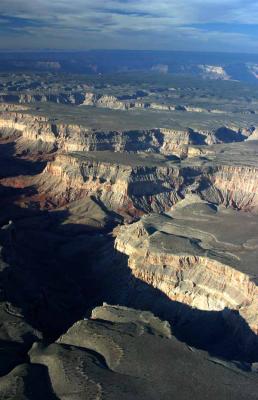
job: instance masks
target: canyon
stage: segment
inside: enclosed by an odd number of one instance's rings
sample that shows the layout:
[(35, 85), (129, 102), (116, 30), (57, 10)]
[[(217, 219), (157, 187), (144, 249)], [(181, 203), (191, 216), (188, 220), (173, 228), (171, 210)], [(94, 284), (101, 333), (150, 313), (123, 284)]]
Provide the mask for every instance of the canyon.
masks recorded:
[[(257, 273), (258, 209), (258, 150), (256, 113), (247, 113), (247, 106), (239, 100), (239, 109), (217, 108), (211, 99), (205, 107), (191, 101), (187, 109), (168, 109), (159, 105), (165, 103), (168, 90), (158, 92), (163, 102), (147, 100), (150, 92), (154, 93), (154, 85), (140, 89), (127, 83), (127, 91), (123, 98), (117, 88), (107, 87), (106, 94), (98, 89), (76, 100), (73, 93), (68, 101), (56, 98), (26, 97), (18, 91), (16, 99), (2, 94), (0, 106), (0, 338), (1, 342), (0, 381), (0, 396), (7, 399), (81, 399), (87, 397), (94, 399), (152, 399), (189, 398), (200, 399), (257, 398), (258, 326), (258, 277)], [(138, 96), (147, 103), (153, 106), (136, 106)], [(77, 93), (88, 88), (83, 81)], [(127, 102), (134, 103), (135, 107), (123, 107)], [(214, 73), (225, 74), (217, 68)]]
[(47, 49), (33, 53), (28, 51), (16, 52), (3, 51), (0, 58), (1, 62), (1, 71), (8, 71), (14, 75), (23, 72), (29, 73), (33, 72), (40, 75), (49, 74), (74, 74), (105, 75), (111, 74), (118, 76), (122, 74), (135, 73), (142, 78), (144, 74), (150, 74), (171, 75), (175, 77), (185, 76), (218, 82), (232, 80), (255, 83), (257, 79), (257, 70), (258, 58), (256, 54), (242, 54), (210, 52), (200, 50), (196, 52), (188, 51), (171, 51), (157, 50), (153, 51), (112, 50), (64, 51), (56, 50), (50, 51)]
[[(12, 134), (12, 131), (16, 131), (21, 136), (20, 143), (28, 146), (30, 142), (34, 143), (36, 142), (52, 149), (57, 149), (65, 152), (78, 151), (86, 151), (111, 150), (117, 152), (149, 152), (160, 153), (166, 155), (176, 155), (180, 157), (186, 156), (189, 145), (209, 145), (227, 142), (238, 142), (255, 139), (256, 131), (255, 126), (245, 126), (242, 121), (238, 125), (212, 126), (208, 129), (184, 126), (175, 128), (161, 127), (157, 128), (143, 129), (140, 124), (140, 117), (138, 121), (131, 127), (134, 129), (121, 129), (121, 125), (113, 125), (110, 130), (102, 129), (102, 124), (96, 124), (93, 129), (89, 120), (82, 124), (68, 123), (62, 123), (51, 118), (45, 114), (44, 110), (33, 109), (28, 106), (15, 106), (2, 103), (2, 108), (0, 111), (0, 128), (4, 132)], [(54, 109), (52, 111), (61, 113), (67, 111), (64, 109)], [(88, 117), (88, 114), (83, 110), (82, 115)]]
[[(196, 309), (210, 311), (222, 311), (227, 324), (235, 324), (234, 333), (239, 336), (238, 341), (242, 342), (241, 331), (247, 325), (250, 330), (250, 338), (244, 337), (251, 349), (251, 353), (257, 351), (257, 333), (258, 329), (257, 312), (258, 293), (256, 268), (257, 250), (257, 223), (253, 215), (216, 206), (201, 200), (195, 195), (189, 195), (166, 215), (152, 214), (142, 217), (140, 221), (120, 228), (117, 234), (115, 245), (116, 249), (129, 257), (128, 265), (135, 277), (160, 290), (168, 296), (171, 300), (187, 304)], [(245, 223), (246, 230), (242, 231)], [(241, 329), (241, 320), (244, 321)], [(237, 316), (239, 312), (239, 322)]]

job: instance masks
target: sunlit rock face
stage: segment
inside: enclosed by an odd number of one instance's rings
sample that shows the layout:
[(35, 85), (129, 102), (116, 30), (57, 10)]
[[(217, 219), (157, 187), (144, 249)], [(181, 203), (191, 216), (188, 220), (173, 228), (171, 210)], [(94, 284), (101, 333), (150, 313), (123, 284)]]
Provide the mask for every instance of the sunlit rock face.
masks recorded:
[[(44, 146), (48, 147), (49, 151), (57, 150), (65, 152), (78, 151), (104, 151), (127, 152), (145, 152), (158, 153), (166, 155), (175, 155), (181, 158), (185, 158), (188, 154), (190, 145), (209, 145), (218, 143), (239, 142), (244, 140), (248, 137), (245, 132), (236, 126), (232, 128), (226, 127), (204, 130), (202, 129), (196, 130), (189, 128), (180, 128), (176, 129), (159, 127), (150, 129), (117, 130), (93, 129), (91, 126), (76, 124), (57, 122), (53, 119), (30, 112), (29, 106), (24, 105), (1, 104), (0, 115), (0, 128), (1, 132), (8, 131), (10, 135), (11, 132), (19, 132), (20, 136), (19, 144), (21, 148), (28, 148), (37, 146), (40, 147)], [(103, 96), (108, 98), (110, 102), (113, 101), (111, 96)], [(245, 130), (250, 133), (247, 126)]]
[(222, 66), (216, 65), (199, 65), (199, 68), (202, 72), (202, 76), (207, 79), (222, 80), (229, 80), (230, 78), (230, 77), (226, 71)]
[(227, 206), (232, 206), (238, 209), (253, 210), (257, 210), (258, 204), (258, 198), (257, 187), (258, 181), (257, 177), (258, 169), (255, 167), (224, 165), (226, 166), (220, 166), (215, 173), (213, 173), (210, 177), (212, 184), (205, 194), (208, 199), (214, 199), (216, 202), (221, 203)]
[(11, 103), (27, 104), (44, 103), (50, 102), (60, 104), (79, 104), (83, 103), (85, 97), (82, 93), (78, 92), (70, 93), (64, 93), (43, 93), (28, 93), (6, 94), (0, 94), (0, 102), (6, 103), (10, 102)]
[[(126, 400), (257, 399), (258, 321), (257, 263), (258, 241), (258, 190), (257, 93), (255, 89), (217, 82), (192, 82), (180, 76), (175, 88), (161, 87), (160, 75), (156, 84), (118, 84), (121, 77), (110, 85), (99, 75), (96, 87), (85, 84), (85, 78), (62, 76), (33, 77), (22, 75), (3, 76), (0, 85), (0, 399), (48, 400), (67, 399)], [(204, 78), (227, 79), (227, 72), (222, 66), (204, 65), (197, 68)]]
[(134, 213), (138, 211), (147, 212), (152, 210), (161, 211), (168, 209), (180, 199), (179, 189), (183, 180), (176, 165), (168, 165), (165, 158), (157, 155), (136, 155), (119, 153), (101, 152), (90, 152), (88, 153), (74, 153), (70, 155), (61, 155), (56, 157), (55, 161), (49, 163), (39, 178), (39, 184), (44, 192), (49, 194), (57, 199), (69, 201), (84, 196), (94, 195), (103, 203), (110, 208), (117, 211), (126, 211)]
[(245, 143), (233, 144), (228, 144), (226, 147), (222, 145), (202, 147), (198, 149), (202, 152), (199, 154), (200, 158), (205, 160), (201, 167), (208, 181), (209, 182), (200, 189), (202, 197), (217, 204), (223, 204), (241, 210), (257, 212), (258, 208), (257, 173), (258, 171), (256, 159), (257, 161), (258, 148), (257, 141), (249, 141)]
[[(212, 133), (208, 131), (196, 132), (192, 130), (158, 129), (122, 131), (102, 131), (89, 128), (80, 125), (56, 123), (47, 117), (29, 114), (26, 110), (17, 112), (17, 106), (7, 105), (1, 113), (0, 123), (1, 137), (14, 135), (17, 154), (57, 154), (55, 161), (48, 165), (45, 172), (59, 178), (59, 183), (54, 183), (50, 189), (65, 202), (69, 199), (77, 199), (82, 194), (97, 193), (100, 200), (113, 209), (137, 209), (145, 212), (167, 210), (187, 193), (199, 193), (205, 200), (239, 209), (258, 211), (257, 176), (256, 158), (257, 154), (257, 141), (249, 141), (242, 143), (230, 144), (225, 148), (221, 145), (212, 145), (220, 141), (236, 140), (237, 133), (224, 127)], [(93, 159), (94, 167), (87, 166), (82, 154), (76, 157), (70, 152), (97, 152)], [(138, 161), (133, 160), (136, 156), (132, 153), (138, 153)], [(92, 165), (87, 154), (88, 164)], [(50, 191), (45, 185), (43, 190)], [(158, 153), (166, 157), (159, 158)]]
[(55, 160), (48, 164), (40, 178), (40, 185), (45, 193), (50, 193), (66, 201), (91, 194), (95, 195), (108, 207), (115, 210), (128, 210), (132, 209), (147, 212), (151, 211), (160, 212), (168, 211), (173, 205), (190, 193), (198, 194), (203, 199), (215, 204), (222, 204), (227, 207), (254, 212), (258, 212), (258, 194), (256, 158), (257, 154), (257, 142), (231, 145), (227, 151), (222, 150), (222, 146), (204, 146), (192, 148), (195, 153), (182, 160), (155, 154), (100, 151), (64, 153), (56, 156)]
[[(189, 196), (173, 208), (169, 214), (163, 215), (152, 214), (145, 216), (137, 223), (121, 227), (117, 235), (115, 248), (128, 256), (128, 264), (134, 276), (165, 293), (170, 299), (187, 304), (196, 309), (211, 311), (224, 311), (225, 318), (229, 324), (237, 324), (236, 331), (241, 332), (240, 320), (250, 328), (250, 338), (246, 338), (247, 342), (255, 340), (251, 333), (258, 334), (258, 297), (256, 261), (258, 245), (258, 218), (250, 214), (214, 206), (209, 203), (200, 201), (196, 196)], [(241, 318), (233, 318), (228, 310), (236, 310)]]

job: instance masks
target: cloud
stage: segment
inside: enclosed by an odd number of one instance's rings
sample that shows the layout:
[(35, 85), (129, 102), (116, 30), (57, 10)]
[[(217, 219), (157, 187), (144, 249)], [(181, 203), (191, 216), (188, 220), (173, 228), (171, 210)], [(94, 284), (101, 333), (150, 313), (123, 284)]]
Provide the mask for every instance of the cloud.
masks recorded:
[(256, 23), (258, 25), (258, 1), (250, 0), (204, 0), (186, 0), (183, 4), (182, 0), (80, 0), (27, 0), (22, 2), (18, 0), (0, 0), (0, 48), (14, 48), (18, 46), (37, 48), (45, 47), (72, 48), (86, 49), (95, 47), (100, 48), (170, 49), (195, 50), (227, 50), (258, 52)]

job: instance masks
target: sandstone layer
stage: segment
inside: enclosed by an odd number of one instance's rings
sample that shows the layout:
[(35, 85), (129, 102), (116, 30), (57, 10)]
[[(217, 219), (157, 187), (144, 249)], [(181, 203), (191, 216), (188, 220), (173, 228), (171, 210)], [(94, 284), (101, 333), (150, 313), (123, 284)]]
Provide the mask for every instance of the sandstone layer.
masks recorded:
[[(258, 319), (257, 259), (258, 222), (253, 215), (217, 207), (206, 202), (202, 202), (194, 196), (190, 196), (175, 206), (169, 214), (163, 215), (152, 214), (142, 217), (140, 221), (134, 224), (122, 227), (118, 231), (115, 245), (116, 249), (128, 256), (128, 264), (132, 271), (133, 275), (166, 294), (171, 300), (187, 304), (194, 308), (209, 311), (217, 311), (224, 310), (224, 316), (229, 324), (236, 324), (235, 333), (241, 335), (242, 329), (245, 333), (242, 338), (249, 346), (251, 340), (253, 348), (257, 348)], [(236, 310), (240, 316), (239, 320), (228, 310)], [(246, 335), (245, 325), (246, 323), (250, 330), (249, 339)], [(243, 324), (239, 323), (243, 319)]]
[(66, 202), (82, 197), (93, 195), (109, 208), (118, 212), (123, 210), (134, 213), (138, 211), (147, 212), (151, 210), (161, 211), (170, 207), (179, 200), (179, 195), (182, 179), (176, 165), (168, 165), (166, 158), (156, 155), (141, 154), (141, 155), (105, 152), (84, 152), (82, 153), (73, 153), (69, 155), (60, 155), (56, 157), (55, 161), (48, 163), (45, 169), (38, 179), (39, 188), (54, 199)]
[(42, 191), (60, 204), (61, 199), (65, 202), (87, 196), (93, 195), (109, 208), (118, 212), (122, 210), (136, 212), (167, 211), (188, 193), (194, 193), (215, 204), (222, 204), (236, 209), (257, 212), (258, 210), (257, 172), (256, 160), (258, 152), (257, 142), (229, 145), (226, 151), (222, 146), (206, 146), (194, 148), (194, 156), (180, 161), (176, 158), (166, 157), (156, 154), (109, 152), (77, 152), (58, 155), (54, 161), (48, 163), (44, 171), (37, 179), (37, 183)]
[[(193, 87), (183, 79), (172, 86), (151, 83), (127, 84), (120, 75), (105, 82), (104, 76), (99, 76), (93, 85), (91, 77), (39, 75), (33, 77), (23, 74), (19, 77), (2, 76), (0, 84), (0, 321), (0, 397), (4, 399), (44, 400), (71, 399), (187, 399), (257, 399), (258, 323), (257, 257), (258, 247), (258, 193), (257, 90), (227, 85), (222, 99), (220, 82), (212, 86), (199, 81), (200, 87)], [(206, 73), (224, 76), (224, 71), (207, 64)], [(50, 62), (46, 67), (59, 68)]]
[(253, 128), (246, 126), (245, 128), (226, 126), (208, 129), (177, 128), (165, 128), (161, 127), (149, 129), (115, 130), (104, 130), (92, 128), (90, 124), (86, 125), (63, 123), (57, 122), (49, 117), (35, 114), (30, 114), (28, 109), (24, 114), (24, 106), (20, 106), (22, 110), (15, 112), (19, 105), (2, 105), (5, 111), (2, 111), (0, 115), (0, 128), (2, 132), (19, 132), (21, 136), (19, 143), (20, 147), (29, 147), (36, 143), (44, 147), (50, 151), (56, 150), (69, 151), (97, 151), (104, 150), (141, 152), (139, 151), (154, 152), (169, 155), (173, 154), (184, 158), (187, 154), (188, 145), (211, 144), (243, 141), (252, 134)]

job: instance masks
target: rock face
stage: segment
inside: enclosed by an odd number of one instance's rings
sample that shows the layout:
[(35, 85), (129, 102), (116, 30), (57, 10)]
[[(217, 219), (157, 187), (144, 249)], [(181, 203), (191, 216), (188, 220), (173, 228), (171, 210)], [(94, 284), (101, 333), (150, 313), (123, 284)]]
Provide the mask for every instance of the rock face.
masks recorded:
[[(45, 117), (16, 112), (4, 111), (0, 120), (1, 138), (13, 137), (16, 143), (16, 152), (20, 154), (59, 153), (54, 161), (48, 164), (40, 180), (40, 185), (46, 193), (52, 192), (52, 199), (56, 196), (58, 205), (92, 194), (111, 209), (138, 210), (146, 212), (167, 210), (188, 192), (199, 193), (205, 200), (239, 209), (256, 211), (258, 207), (257, 178), (257, 170), (256, 159), (258, 152), (256, 140), (243, 143), (228, 144), (226, 148), (220, 145), (196, 146), (190, 143), (204, 142), (205, 135), (190, 130), (180, 131), (169, 129), (161, 129), (121, 132), (116, 131), (108, 132), (97, 131), (77, 125), (55, 124)], [(181, 162), (170, 155), (175, 155), (182, 158)], [(158, 152), (171, 157), (159, 157)], [(206, 139), (213, 137), (206, 132)], [(217, 139), (222, 135), (218, 130)]]
[(148, 101), (143, 100), (147, 93), (140, 91), (136, 92), (134, 95), (116, 96), (103, 93), (101, 94), (93, 92), (75, 91), (70, 92), (46, 93), (43, 94), (39, 92), (35, 93), (31, 92), (25, 93), (6, 93), (0, 94), (0, 102), (5, 103), (15, 103), (24, 104), (45, 103), (68, 104), (80, 106), (88, 106), (118, 110), (145, 109), (149, 109), (163, 111), (179, 111), (195, 113), (224, 113), (224, 111), (210, 108), (196, 107), (188, 105), (177, 105), (169, 103), (152, 102), (150, 97)]
[(64, 93), (42, 94), (38, 93), (36, 94), (30, 93), (8, 94), (0, 94), (0, 102), (7, 102), (24, 104), (41, 103), (51, 102), (59, 104), (80, 104), (84, 101), (84, 97), (82, 93), (78, 92), (79, 93)]
[(92, 129), (90, 126), (70, 124), (57, 123), (49, 118), (39, 115), (30, 114), (28, 109), (25, 113), (16, 109), (19, 106), (3, 105), (3, 110), (0, 115), (0, 130), (12, 132), (16, 131), (20, 133), (21, 137), (20, 142), (20, 147), (28, 148), (37, 142), (39, 146), (43, 146), (50, 151), (59, 150), (68, 152), (75, 151), (99, 151), (106, 150), (124, 152), (128, 151), (135, 152), (151, 152), (160, 153), (166, 155), (176, 155), (179, 157), (186, 157), (188, 149), (190, 145), (211, 144), (230, 142), (237, 142), (245, 140), (247, 131), (250, 133), (247, 126), (245, 132), (236, 128), (222, 127), (209, 130), (179, 129), (160, 128), (127, 130), (106, 130)]
[(74, 153), (70, 155), (61, 155), (56, 157), (55, 161), (48, 163), (40, 178), (38, 183), (41, 188), (40, 190), (50, 194), (54, 198), (66, 201), (76, 200), (76, 198), (94, 195), (103, 203), (108, 207), (116, 211), (123, 210), (134, 213), (138, 210), (147, 212), (153, 210), (160, 211), (170, 207), (178, 201), (182, 178), (176, 165), (169, 165), (164, 157), (151, 155), (138, 155), (118, 153), (102, 152), (92, 152), (88, 153)]
[[(114, 88), (99, 77), (95, 88), (76, 78), (27, 76), (23, 74), (20, 78), (3, 79), (0, 88), (9, 104), (0, 103), (0, 389), (0, 398), (32, 400), (83, 399), (162, 399), (257, 399), (258, 321), (257, 257), (258, 253), (258, 183), (257, 100), (256, 91), (247, 88), (242, 92), (235, 84), (205, 83), (193, 88), (184, 78), (181, 87), (160, 87), (142, 82), (143, 90), (136, 90), (136, 85), (124, 84), (121, 76)], [(202, 73), (226, 79), (225, 70), (207, 64)], [(222, 99), (220, 86), (229, 90)], [(186, 100), (186, 105), (180, 105), (182, 99)]]
[(217, 204), (223, 204), (241, 210), (257, 211), (258, 207), (257, 176), (257, 165), (256, 161), (258, 146), (258, 142), (254, 141), (236, 145), (230, 144), (223, 150), (222, 146), (211, 146), (207, 147), (206, 161), (203, 164), (205, 172), (205, 180), (207, 178), (209, 184), (203, 183), (203, 187), (200, 189), (202, 197)]
[[(213, 182), (213, 186), (203, 192), (205, 197), (219, 203), (223, 203), (227, 206), (232, 206), (238, 209), (252, 210), (253, 209), (257, 210), (258, 201), (257, 186), (257, 167), (235, 166), (222, 166), (210, 177)], [(245, 184), (241, 185), (243, 181)]]
[(258, 318), (258, 303), (257, 272), (256, 268), (258, 231), (256, 217), (246, 214), (222, 208), (218, 208), (206, 202), (201, 202), (195, 196), (191, 196), (173, 208), (169, 215), (149, 215), (144, 217), (137, 223), (119, 228), (115, 244), (116, 249), (129, 257), (128, 264), (132, 271), (133, 275), (163, 292), (172, 300), (187, 304), (194, 308), (211, 311), (228, 310), (237, 310), (241, 318), (233, 318), (229, 311), (224, 313), (226, 321), (230, 324), (239, 323), (235, 328), (236, 334), (241, 334), (243, 327), (239, 321), (243, 319), (250, 329), (250, 337), (244, 336), (248, 347), (253, 340), (253, 348), (257, 348)]
[(124, 102), (120, 100), (115, 96), (111, 95), (99, 95), (92, 93), (89, 92), (85, 94), (85, 99), (82, 104), (83, 105), (100, 107), (114, 109), (126, 110), (132, 107), (133, 105), (134, 104)]
[[(188, 193), (197, 193), (204, 199), (216, 204), (220, 204), (241, 210), (258, 211), (257, 173), (256, 160), (258, 152), (257, 142), (231, 145), (226, 152), (219, 146), (201, 148), (199, 156), (187, 158), (181, 161), (154, 154), (136, 154), (115, 152), (80, 152), (58, 155), (53, 162), (49, 162), (38, 181), (42, 191), (46, 193), (52, 193), (52, 198), (61, 198), (65, 201), (75, 200), (83, 196), (94, 195), (109, 208), (117, 211), (122, 210), (133, 211), (138, 210), (144, 212), (154, 211), (162, 212), (167, 210)], [(198, 154), (199, 148), (193, 150)]]
[(200, 65), (199, 67), (202, 72), (204, 78), (208, 79), (221, 80), (229, 80), (230, 78), (230, 77), (223, 66), (215, 65)]

